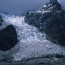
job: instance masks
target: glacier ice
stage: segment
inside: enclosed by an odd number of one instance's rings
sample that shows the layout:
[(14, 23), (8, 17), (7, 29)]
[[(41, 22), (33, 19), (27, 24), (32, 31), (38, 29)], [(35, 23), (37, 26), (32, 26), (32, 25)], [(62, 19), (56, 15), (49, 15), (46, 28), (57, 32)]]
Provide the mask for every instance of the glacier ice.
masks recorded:
[(14, 25), (14, 26), (16, 29), (19, 42), (18, 43), (15, 47), (10, 50), (6, 51), (7, 52), (0, 51), (0, 59), (4, 58), (5, 57), (9, 57), (7, 56), (12, 57), (14, 57), (13, 61), (20, 61), (24, 59), (35, 57), (36, 59), (36, 57), (40, 57), (44, 55), (51, 54), (61, 54), (65, 55), (65, 48), (59, 45), (53, 43), (47, 40), (46, 41), (45, 34), (43, 34), (40, 32), (39, 31), (37, 28), (29, 25), (24, 22), (24, 16), (17, 16), (11, 15), (13, 16), (6, 15), (2, 15), (4, 20), (3, 24), (4, 25), (0, 26), (0, 30), (4, 28), (10, 24)]

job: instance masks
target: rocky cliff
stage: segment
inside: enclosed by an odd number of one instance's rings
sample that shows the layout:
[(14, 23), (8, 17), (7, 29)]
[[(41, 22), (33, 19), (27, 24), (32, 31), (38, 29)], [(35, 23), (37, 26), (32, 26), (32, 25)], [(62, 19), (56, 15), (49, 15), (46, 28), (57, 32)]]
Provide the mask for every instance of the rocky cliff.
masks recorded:
[(38, 28), (41, 32), (45, 32), (46, 36), (47, 39), (57, 44), (64, 45), (65, 45), (65, 12), (62, 8), (61, 5), (56, 1), (58, 0), (50, 0), (50, 2), (43, 6), (41, 9), (34, 12), (28, 12), (25, 16), (25, 22), (29, 24), (30, 25), (32, 25)]

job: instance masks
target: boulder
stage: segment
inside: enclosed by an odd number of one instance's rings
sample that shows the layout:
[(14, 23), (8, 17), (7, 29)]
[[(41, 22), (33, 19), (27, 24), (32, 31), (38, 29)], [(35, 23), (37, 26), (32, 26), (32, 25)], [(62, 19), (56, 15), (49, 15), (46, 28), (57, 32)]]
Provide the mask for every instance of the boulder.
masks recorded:
[(62, 8), (61, 5), (56, 1), (58, 0), (50, 0), (50, 2), (43, 6), (42, 9), (38, 10), (34, 12), (30, 12), (26, 13), (25, 18), (25, 22), (29, 24), (30, 25), (32, 25), (38, 28), (41, 32), (45, 32), (46, 36), (47, 39), (57, 44), (64, 45), (65, 45), (65, 12)]
[(5, 51), (9, 50), (10, 49), (16, 45), (18, 40), (17, 39), (17, 35), (16, 30), (13, 25), (10, 25), (5, 28), (1, 30), (0, 31), (0, 50)]

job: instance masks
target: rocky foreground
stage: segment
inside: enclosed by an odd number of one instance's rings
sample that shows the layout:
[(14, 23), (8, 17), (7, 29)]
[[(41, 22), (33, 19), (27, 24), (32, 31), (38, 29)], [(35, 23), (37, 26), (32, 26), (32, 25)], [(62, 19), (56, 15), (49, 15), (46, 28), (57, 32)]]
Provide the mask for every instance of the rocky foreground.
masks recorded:
[(15, 62), (5, 62), (1, 61), (0, 64), (1, 65), (65, 65), (65, 57), (59, 58), (53, 58), (49, 57), (51, 58), (42, 58), (30, 59), (23, 61), (19, 62), (21, 61), (17, 62), (19, 61)]

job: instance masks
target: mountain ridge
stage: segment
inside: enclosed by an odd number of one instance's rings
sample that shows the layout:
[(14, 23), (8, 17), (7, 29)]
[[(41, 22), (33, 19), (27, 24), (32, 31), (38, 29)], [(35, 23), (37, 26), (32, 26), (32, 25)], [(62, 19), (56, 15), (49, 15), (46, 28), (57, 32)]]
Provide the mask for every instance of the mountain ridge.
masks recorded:
[[(57, 44), (64, 45), (65, 45), (65, 30), (64, 32), (65, 28), (65, 12), (62, 8), (61, 5), (56, 1), (58, 0), (50, 0), (50, 2), (43, 6), (42, 9), (38, 10), (34, 12), (28, 12), (25, 16), (25, 22), (29, 24), (30, 25), (32, 25), (38, 28), (41, 32), (45, 32), (46, 36), (46, 40), (47, 39)], [(51, 1), (52, 1), (52, 2), (51, 3)]]

